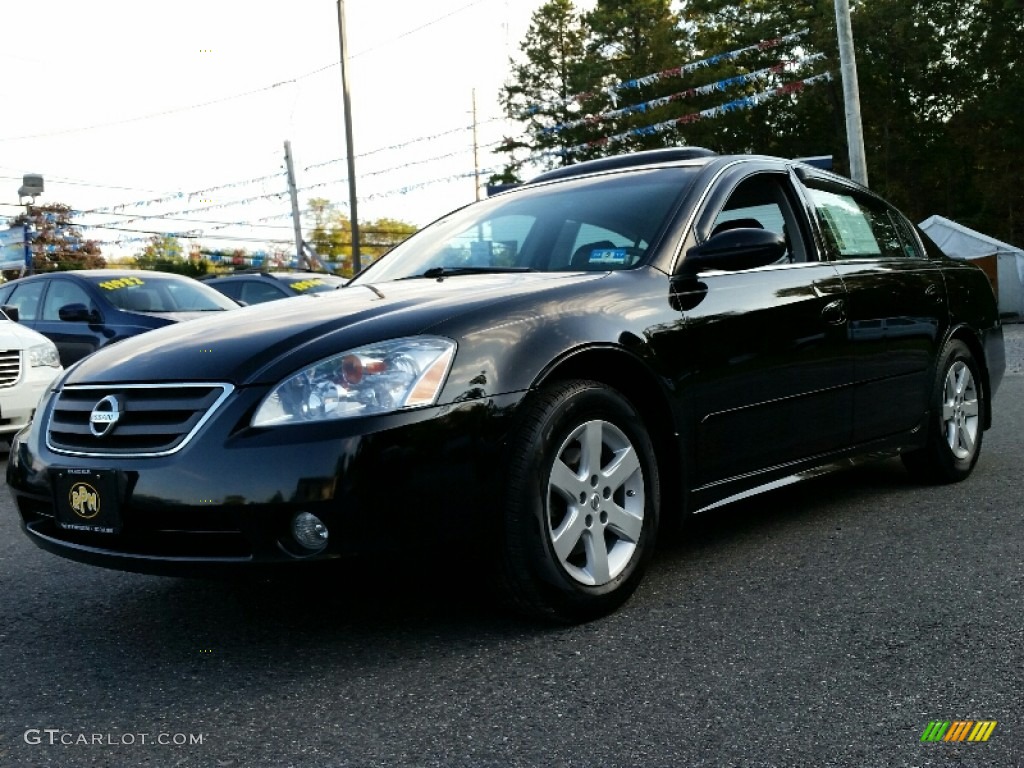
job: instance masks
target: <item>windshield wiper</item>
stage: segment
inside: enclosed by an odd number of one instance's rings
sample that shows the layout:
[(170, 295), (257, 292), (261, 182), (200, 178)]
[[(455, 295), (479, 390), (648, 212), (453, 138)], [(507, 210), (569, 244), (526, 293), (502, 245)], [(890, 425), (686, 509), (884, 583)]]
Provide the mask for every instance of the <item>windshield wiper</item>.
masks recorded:
[(465, 266), (463, 267), (437, 267), (431, 268), (422, 273), (420, 276), (428, 279), (435, 278), (439, 279), (450, 276), (472, 274), (511, 273), (518, 273), (535, 272), (538, 270), (528, 267), (509, 267), (487, 266)]

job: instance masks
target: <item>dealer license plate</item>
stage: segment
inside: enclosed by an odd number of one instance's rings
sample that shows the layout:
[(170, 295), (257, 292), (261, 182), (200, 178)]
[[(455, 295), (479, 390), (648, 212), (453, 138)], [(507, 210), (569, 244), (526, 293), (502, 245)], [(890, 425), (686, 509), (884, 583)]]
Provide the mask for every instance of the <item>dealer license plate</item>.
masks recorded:
[(55, 496), (55, 511), (58, 524), (65, 529), (104, 533), (118, 533), (121, 528), (120, 508), (116, 474), (113, 470), (53, 469)]

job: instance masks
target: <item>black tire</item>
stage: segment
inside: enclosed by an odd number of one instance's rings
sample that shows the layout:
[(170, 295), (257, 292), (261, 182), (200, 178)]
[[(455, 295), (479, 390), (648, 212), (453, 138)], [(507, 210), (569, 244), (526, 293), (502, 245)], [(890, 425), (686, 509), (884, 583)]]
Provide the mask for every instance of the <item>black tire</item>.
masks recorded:
[(500, 545), (503, 584), (514, 605), (529, 615), (567, 624), (595, 619), (616, 609), (634, 592), (652, 555), (658, 527), (660, 497), (657, 465), (651, 440), (638, 413), (620, 393), (598, 382), (577, 380), (555, 384), (530, 396), (510, 443), (509, 469)]
[(926, 443), (923, 448), (902, 454), (903, 463), (912, 475), (924, 481), (934, 483), (949, 483), (962, 481), (970, 475), (979, 457), (983, 440), (987, 395), (979, 366), (967, 346), (959, 340), (951, 340), (944, 349), (938, 366), (930, 405), (934, 410), (930, 413)]

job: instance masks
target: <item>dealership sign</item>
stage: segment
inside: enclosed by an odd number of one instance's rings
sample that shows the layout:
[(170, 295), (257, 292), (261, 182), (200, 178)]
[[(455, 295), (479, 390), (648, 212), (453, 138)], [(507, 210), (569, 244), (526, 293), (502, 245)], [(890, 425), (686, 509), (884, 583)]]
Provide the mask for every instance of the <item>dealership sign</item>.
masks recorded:
[(0, 270), (22, 269), (28, 265), (28, 249), (26, 245), (27, 235), (25, 226), (11, 227), (5, 231), (0, 231)]

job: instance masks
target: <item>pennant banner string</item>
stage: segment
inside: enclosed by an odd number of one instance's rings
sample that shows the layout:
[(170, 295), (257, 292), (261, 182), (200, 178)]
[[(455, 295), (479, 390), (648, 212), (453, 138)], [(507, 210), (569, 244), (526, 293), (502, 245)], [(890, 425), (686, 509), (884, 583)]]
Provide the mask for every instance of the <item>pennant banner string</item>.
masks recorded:
[(799, 60), (785, 61), (764, 69), (728, 78), (639, 104), (603, 113), (542, 129), (540, 134), (551, 134), (588, 124), (594, 124), (637, 113), (643, 113), (673, 102), (700, 95), (707, 95), (717, 91), (722, 92), (735, 85), (748, 84), (785, 70), (788, 65), (799, 68), (809, 63), (827, 58), (823, 52)]
[(808, 33), (809, 29), (805, 29), (777, 38), (763, 40), (755, 44), (686, 64), (671, 69), (649, 74), (640, 78), (620, 82), (595, 92), (586, 92), (573, 95), (565, 98), (526, 107), (523, 112), (524, 116), (530, 116), (546, 108), (555, 108), (577, 103), (604, 93), (616, 104), (619, 91), (641, 88), (667, 78), (679, 77), (700, 68), (706, 68), (722, 62), (734, 59), (750, 51), (769, 49), (798, 39)]
[(630, 137), (651, 135), (668, 131), (682, 125), (740, 110), (753, 108), (770, 99), (782, 95), (799, 92), (806, 87), (831, 79), (831, 72), (825, 72), (820, 74), (773, 89), (739, 99), (708, 109), (651, 125), (637, 128), (618, 134), (582, 144), (542, 153), (535, 157), (540, 158), (551, 156), (563, 156), (598, 146), (620, 143)]
[(182, 192), (172, 193), (161, 197), (142, 200), (134, 202), (102, 207), (91, 209), (81, 213), (100, 213), (121, 211), (126, 208), (161, 204), (186, 198), (190, 201), (195, 197), (199, 197), (218, 190), (241, 187), (250, 185), (269, 180), (277, 180), (286, 174), (282, 171), (278, 173), (257, 177), (241, 181), (228, 183), (186, 193)]

